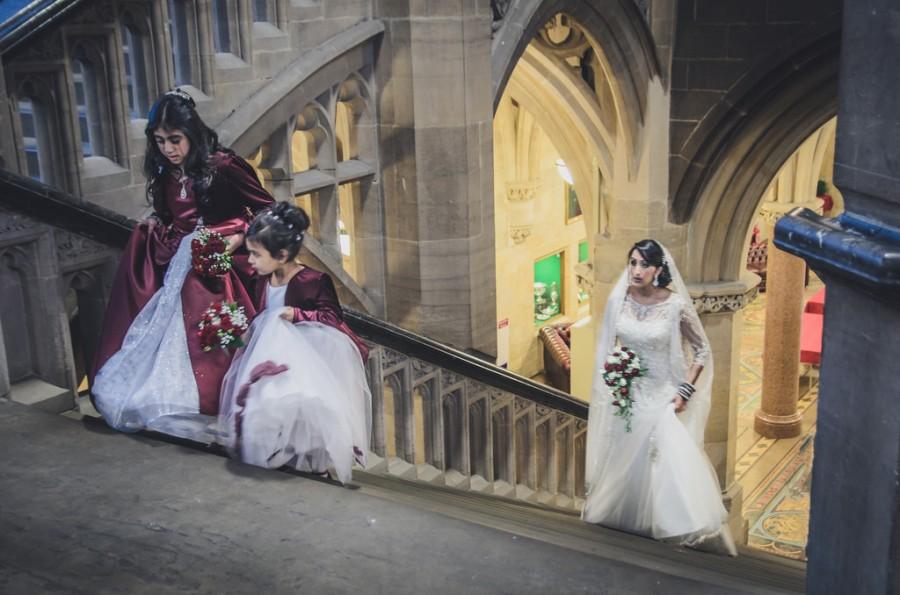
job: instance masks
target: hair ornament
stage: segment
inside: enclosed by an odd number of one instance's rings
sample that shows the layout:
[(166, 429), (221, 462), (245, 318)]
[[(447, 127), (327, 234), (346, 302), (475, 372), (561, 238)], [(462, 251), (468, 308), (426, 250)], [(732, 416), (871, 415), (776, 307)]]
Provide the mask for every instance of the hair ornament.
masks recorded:
[(180, 88), (175, 88), (168, 91), (163, 95), (177, 97), (182, 100), (186, 102), (192, 108), (196, 106), (194, 99), (190, 96), (187, 92)]

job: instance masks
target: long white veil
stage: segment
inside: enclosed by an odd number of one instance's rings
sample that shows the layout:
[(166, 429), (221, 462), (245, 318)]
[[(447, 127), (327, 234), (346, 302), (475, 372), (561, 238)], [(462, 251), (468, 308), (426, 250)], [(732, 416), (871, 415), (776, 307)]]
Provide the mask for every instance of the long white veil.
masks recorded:
[[(609, 459), (612, 424), (614, 416), (611, 393), (602, 378), (603, 365), (607, 356), (615, 346), (617, 321), (628, 286), (628, 269), (627, 264), (607, 300), (600, 336), (597, 343), (593, 384), (588, 424), (585, 477), (588, 487), (602, 481)], [(702, 451), (706, 423), (710, 409), (713, 372), (713, 362), (710, 354), (695, 385), (696, 390), (686, 410), (678, 416)], [(681, 275), (669, 251), (660, 244), (672, 278), (669, 289), (680, 296), (681, 300), (671, 300), (672, 307), (679, 310), (670, 313), (670, 320), (680, 321), (682, 316), (693, 317), (693, 325), (702, 336), (703, 344), (710, 345), (693, 305), (692, 300)], [(687, 359), (686, 354), (692, 359), (692, 350), (686, 349), (679, 323), (671, 324), (670, 365), (674, 378), (684, 379), (691, 362)]]

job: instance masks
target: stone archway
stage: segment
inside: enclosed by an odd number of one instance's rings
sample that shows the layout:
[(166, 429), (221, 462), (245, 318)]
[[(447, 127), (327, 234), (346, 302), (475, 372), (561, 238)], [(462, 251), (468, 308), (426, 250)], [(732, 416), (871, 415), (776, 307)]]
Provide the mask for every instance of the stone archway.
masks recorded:
[(727, 113), (710, 114), (695, 134), (696, 139), (689, 150), (695, 157), (688, 172), (671, 192), (671, 217), (674, 222), (689, 224), (686, 276), (697, 282), (710, 283), (738, 280), (741, 275), (746, 234), (764, 191), (782, 165), (811, 134), (836, 115), (839, 44), (839, 33), (828, 35), (786, 59), (775, 67), (752, 73), (723, 100), (721, 110)]
[(577, 0), (522, 0), (505, 4), (507, 8), (494, 14), (501, 19), (495, 22), (496, 31), (492, 43), (492, 86), (495, 109), (521, 56), (542, 27), (557, 13), (565, 13), (575, 19), (600, 50), (599, 55), (621, 101), (626, 137), (632, 149), (632, 160), (636, 161), (640, 148), (640, 135), (648, 100), (648, 83), (661, 72), (652, 37), (644, 17), (633, 2), (619, 2), (615, 0), (603, 0), (588, 3)]

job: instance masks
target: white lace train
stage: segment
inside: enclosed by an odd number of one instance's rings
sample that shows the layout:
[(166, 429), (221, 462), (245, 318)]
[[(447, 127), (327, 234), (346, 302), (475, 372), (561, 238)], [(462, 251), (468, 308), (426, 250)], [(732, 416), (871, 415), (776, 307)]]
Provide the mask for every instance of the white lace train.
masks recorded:
[(188, 351), (182, 307), (181, 290), (191, 266), (191, 247), (192, 233), (181, 240), (178, 250), (168, 266), (162, 287), (154, 294), (132, 323), (123, 341), (121, 349), (112, 356), (99, 371), (91, 388), (95, 405), (109, 425), (118, 430), (131, 432), (154, 426), (163, 417), (173, 415), (199, 414), (199, 397)]

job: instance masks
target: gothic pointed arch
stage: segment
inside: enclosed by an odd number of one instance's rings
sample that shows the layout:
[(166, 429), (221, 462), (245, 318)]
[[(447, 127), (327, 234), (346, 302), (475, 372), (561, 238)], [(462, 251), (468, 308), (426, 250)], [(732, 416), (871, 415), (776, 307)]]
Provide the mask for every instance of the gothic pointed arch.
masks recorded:
[(672, 192), (671, 217), (675, 223), (690, 223), (687, 273), (693, 280), (712, 282), (739, 278), (743, 265), (744, 237), (764, 191), (781, 166), (807, 138), (837, 113), (837, 96), (839, 33), (835, 32), (820, 39), (784, 60), (774, 68), (754, 72), (732, 90), (722, 104), (701, 123), (689, 144), (690, 153), (694, 155), (687, 172)]

